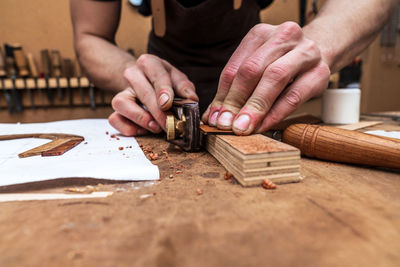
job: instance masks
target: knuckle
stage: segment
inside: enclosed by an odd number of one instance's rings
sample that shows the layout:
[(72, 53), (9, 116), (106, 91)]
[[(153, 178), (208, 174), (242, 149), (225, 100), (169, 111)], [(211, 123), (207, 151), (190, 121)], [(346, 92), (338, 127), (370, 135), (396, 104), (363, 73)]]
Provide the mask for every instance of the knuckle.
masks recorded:
[(127, 80), (130, 81), (133, 77), (137, 71), (137, 67), (135, 66), (131, 66), (133, 67), (126, 68), (123, 73), (123, 77)]
[(248, 100), (247, 105), (249, 106), (257, 112), (264, 113), (268, 111), (270, 109), (271, 105), (270, 101), (268, 99), (258, 96), (253, 96)]
[(221, 74), (220, 78), (221, 82), (226, 83), (231, 83), (235, 77), (237, 73), (237, 69), (236, 68), (231, 66), (226, 66), (228, 67), (225, 67)]
[(249, 59), (251, 60), (246, 60), (241, 66), (238, 71), (238, 75), (244, 79), (247, 80), (255, 79), (253, 78), (259, 76), (262, 74), (262, 66), (258, 61), (254, 59)]
[(294, 108), (297, 108), (302, 102), (302, 98), (301, 93), (297, 90), (290, 90), (285, 96), (285, 102), (290, 106)]
[(117, 94), (112, 100), (111, 104), (113, 109), (116, 110), (120, 109), (119, 108), (124, 102), (125, 101), (123, 97), (119, 94)]
[(252, 34), (254, 36), (261, 36), (265, 34), (270, 28), (267, 24), (259, 23), (252, 27), (251, 31), (250, 29), (250, 34)]
[(285, 22), (280, 25), (281, 30), (279, 36), (279, 37), (282, 41), (286, 41), (291, 39), (295, 39), (301, 37), (302, 35), (302, 30), (300, 26), (297, 23), (289, 21), (290, 22)]
[(139, 56), (136, 62), (137, 65), (140, 66), (145, 66), (151, 58), (152, 56), (148, 54), (141, 54), (143, 55)]
[(268, 79), (272, 81), (278, 85), (284, 85), (288, 79), (289, 75), (285, 68), (281, 66), (275, 65), (271, 65), (267, 67), (265, 74), (268, 78)]

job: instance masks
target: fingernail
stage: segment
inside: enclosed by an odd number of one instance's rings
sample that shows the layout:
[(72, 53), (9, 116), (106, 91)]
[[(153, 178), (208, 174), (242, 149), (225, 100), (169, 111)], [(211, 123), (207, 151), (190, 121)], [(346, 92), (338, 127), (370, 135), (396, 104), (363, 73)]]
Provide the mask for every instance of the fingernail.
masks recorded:
[(168, 102), (169, 98), (168, 94), (164, 93), (159, 97), (159, 102), (160, 106), (163, 106)]
[(229, 127), (232, 125), (233, 115), (233, 114), (229, 112), (226, 112), (222, 113), (218, 120), (218, 123), (220, 126)]
[(159, 125), (158, 124), (158, 123), (153, 120), (148, 123), (148, 127), (151, 129), (155, 132), (159, 131), (160, 129)]
[(209, 123), (210, 126), (216, 126), (217, 122), (218, 113), (220, 112), (217, 111), (213, 113), (210, 118), (208, 123)]
[(233, 123), (233, 127), (239, 130), (244, 132), (245, 131), (249, 128), (250, 122), (250, 116), (246, 114), (242, 114), (244, 115), (240, 115)]

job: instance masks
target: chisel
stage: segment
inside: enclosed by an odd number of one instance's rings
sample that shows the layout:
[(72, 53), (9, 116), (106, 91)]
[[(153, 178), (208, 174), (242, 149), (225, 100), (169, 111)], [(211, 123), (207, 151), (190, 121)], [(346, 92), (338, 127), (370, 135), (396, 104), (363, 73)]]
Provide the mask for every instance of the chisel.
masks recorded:
[(11, 102), (10, 98), (11, 99), (9, 92), (4, 88), (4, 78), (5, 78), (7, 74), (5, 70), (5, 64), (2, 52), (0, 47), (0, 85), (3, 91), (5, 98), (8, 110), (9, 110), (9, 113), (12, 109)]
[(41, 49), (40, 55), (41, 53), (41, 59), (42, 69), (46, 85), (46, 88), (45, 88), (47, 95), (48, 100), (50, 105), (53, 105), (54, 103), (54, 98), (52, 88), (51, 90), (49, 86), (50, 70), (51, 69), (50, 62), (50, 55), (48, 50), (46, 49), (42, 50)]
[(91, 81), (89, 84), (89, 89), (90, 105), (91, 109), (94, 110), (96, 109), (96, 99), (95, 90), (96, 90), (93, 83)]
[[(38, 92), (39, 98), (40, 99), (42, 99), (42, 93), (40, 88), (38, 87), (37, 80), (39, 78), (39, 74), (37, 66), (34, 58), (32, 54), (31, 53), (27, 53), (27, 59), (31, 78), (28, 78), (26, 82), (28, 91), (29, 90), (35, 90)], [(33, 93), (32, 96), (33, 97), (34, 97)]]
[(73, 91), (71, 87), (70, 80), (73, 76), (73, 67), (72, 60), (70, 59), (65, 59), (64, 58), (62, 67), (63, 65), (62, 71), (63, 77), (65, 77), (67, 81), (67, 93), (69, 101), (69, 106), (73, 107), (73, 100), (74, 96), (73, 95)]
[(7, 74), (10, 79), (11, 79), (12, 83), (12, 102), (13, 108), (12, 110), (18, 113), (22, 111), (23, 108), (22, 103), (21, 95), (18, 89), (16, 88), (15, 81), (17, 77), (17, 72), (15, 64), (15, 61), (13, 53), (14, 48), (8, 44), (4, 44), (5, 48), (6, 58), (5, 58)]
[[(27, 89), (29, 100), (30, 98), (30, 103), (32, 108), (35, 108), (35, 105), (33, 95), (31, 90), (27, 88), (26, 79), (29, 75), (29, 72), (27, 59), (24, 53), (22, 46), (18, 44), (19, 45), (13, 45), (14, 49), (13, 48), (13, 53), (18, 71), (18, 76), (23, 79), (22, 80), (22, 86), (26, 91)], [(19, 88), (21, 87), (17, 86), (19, 90)]]
[(51, 53), (50, 57), (51, 63), (51, 77), (52, 77), (56, 79), (57, 93), (58, 100), (60, 100), (60, 101), (64, 99), (64, 96), (62, 88), (60, 87), (59, 80), (61, 76), (62, 72), (61, 70), (62, 60), (60, 52), (57, 50), (52, 50)]

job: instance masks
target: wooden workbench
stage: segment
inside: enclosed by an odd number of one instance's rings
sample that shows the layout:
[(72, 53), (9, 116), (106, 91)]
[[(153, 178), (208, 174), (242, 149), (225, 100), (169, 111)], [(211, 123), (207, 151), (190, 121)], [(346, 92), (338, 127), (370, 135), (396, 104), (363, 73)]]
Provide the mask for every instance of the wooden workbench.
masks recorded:
[[(162, 179), (153, 185), (141, 182), (105, 184), (102, 189), (116, 192), (109, 198), (93, 200), (64, 200), (0, 203), (0, 266), (400, 266), (400, 173), (302, 158), (301, 173), (304, 179), (301, 183), (278, 186), (277, 190), (266, 190), (260, 187), (246, 188), (223, 179), (226, 170), (206, 152), (194, 153), (184, 153), (164, 141), (162, 137), (138, 137), (138, 143), (153, 147), (155, 152), (168, 151), (170, 162), (164, 157), (153, 162), (159, 166)], [(65, 187), (75, 186), (77, 182), (67, 181), (40, 185), (27, 190), (31, 192), (62, 192)], [(171, 166), (184, 165), (182, 174), (174, 174)], [(386, 126), (387, 129), (400, 129), (400, 126)], [(143, 194), (151, 194), (149, 198), (141, 199)], [(202, 195), (197, 194), (198, 189), (203, 191)], [(86, 179), (79, 183), (88, 183)]]

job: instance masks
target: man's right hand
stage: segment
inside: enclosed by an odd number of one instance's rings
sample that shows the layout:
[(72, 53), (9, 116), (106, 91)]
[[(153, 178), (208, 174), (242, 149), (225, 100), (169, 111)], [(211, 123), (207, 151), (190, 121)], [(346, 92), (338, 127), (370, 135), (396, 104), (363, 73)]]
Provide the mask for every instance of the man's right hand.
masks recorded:
[(133, 136), (144, 135), (149, 131), (154, 133), (158, 133), (165, 129), (166, 111), (171, 108), (175, 94), (180, 97), (197, 101), (199, 100), (195, 92), (195, 88), (186, 75), (166, 61), (156, 56), (148, 54), (144, 54), (138, 58), (135, 65), (124, 70), (124, 77), (127, 81), (130, 87), (119, 93), (112, 99), (112, 106), (115, 112), (109, 116), (109, 123), (122, 134), (126, 136)]

